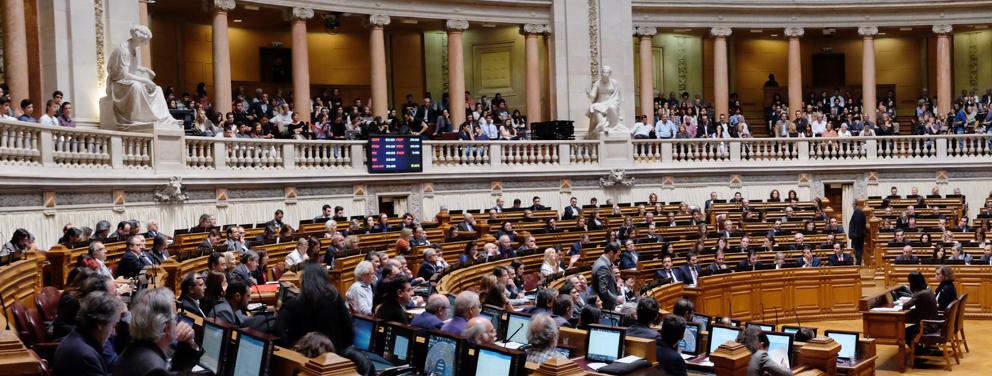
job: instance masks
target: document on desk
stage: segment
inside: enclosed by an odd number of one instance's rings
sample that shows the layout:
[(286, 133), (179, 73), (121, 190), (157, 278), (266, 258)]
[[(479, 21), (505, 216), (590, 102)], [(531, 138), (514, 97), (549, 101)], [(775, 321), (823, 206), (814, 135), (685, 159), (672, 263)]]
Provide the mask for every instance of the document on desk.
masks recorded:
[(689, 354), (684, 353), (680, 355), (684, 360), (688, 360), (693, 358), (696, 356)]
[(894, 307), (879, 307), (873, 308), (869, 311), (880, 312), (898, 312), (903, 310), (901, 306), (898, 306)]
[(703, 366), (710, 366), (710, 367), (714, 366), (714, 363), (708, 360), (698, 363)]
[(598, 363), (588, 363), (587, 366), (588, 367), (591, 369), (598, 371), (601, 368), (607, 366), (607, 364), (605, 363), (600, 363), (596, 362)]
[(639, 360), (643, 359), (635, 355), (630, 355), (616, 360), (615, 362), (623, 363), (627, 363), (628, 364), (638, 360)]
[(418, 308), (416, 309), (411, 309), (407, 310), (407, 312), (413, 315), (419, 315), (425, 312), (425, 309), (423, 308)]

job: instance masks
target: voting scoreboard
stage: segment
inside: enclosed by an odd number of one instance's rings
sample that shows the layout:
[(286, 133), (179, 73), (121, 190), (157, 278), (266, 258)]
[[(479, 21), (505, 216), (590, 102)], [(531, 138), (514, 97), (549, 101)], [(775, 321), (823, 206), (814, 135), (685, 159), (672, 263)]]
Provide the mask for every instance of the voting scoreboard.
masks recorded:
[(367, 150), (368, 169), (369, 173), (398, 173), (423, 172), (422, 159), (422, 141), (419, 135), (400, 136), (396, 135), (370, 135)]

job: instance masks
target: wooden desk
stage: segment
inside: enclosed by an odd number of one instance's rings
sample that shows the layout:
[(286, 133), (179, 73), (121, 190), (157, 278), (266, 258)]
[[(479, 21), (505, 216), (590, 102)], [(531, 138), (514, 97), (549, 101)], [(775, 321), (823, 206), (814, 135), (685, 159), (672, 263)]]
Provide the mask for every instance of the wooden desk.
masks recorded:
[(906, 371), (906, 341), (905, 332), (907, 311), (888, 312), (872, 311), (872, 307), (893, 307), (891, 292), (902, 286), (897, 286), (885, 290), (880, 293), (865, 297), (859, 301), (859, 307), (863, 320), (863, 333), (867, 336), (874, 339), (878, 344), (893, 345), (898, 346), (899, 368), (900, 374)]

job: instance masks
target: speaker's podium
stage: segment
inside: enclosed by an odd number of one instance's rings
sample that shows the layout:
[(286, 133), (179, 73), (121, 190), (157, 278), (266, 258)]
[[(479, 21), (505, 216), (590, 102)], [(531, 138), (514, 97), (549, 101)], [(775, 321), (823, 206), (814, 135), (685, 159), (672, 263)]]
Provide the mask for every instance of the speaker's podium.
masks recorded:
[(574, 121), (562, 120), (555, 120), (557, 121), (539, 122), (535, 122), (531, 124), (533, 135), (532, 139), (537, 140), (574, 140)]

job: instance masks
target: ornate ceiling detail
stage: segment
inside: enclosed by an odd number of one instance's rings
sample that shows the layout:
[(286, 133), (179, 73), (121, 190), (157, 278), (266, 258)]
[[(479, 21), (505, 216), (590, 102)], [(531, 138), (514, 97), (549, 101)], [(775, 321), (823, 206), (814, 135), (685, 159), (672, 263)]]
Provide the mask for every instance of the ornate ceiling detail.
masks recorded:
[(710, 30), (710, 34), (715, 37), (725, 37), (723, 38), (730, 36), (732, 33), (732, 29), (728, 27), (715, 27)]
[(646, 37), (654, 36), (657, 32), (657, 28), (653, 27), (641, 26), (633, 29), (633, 34), (637, 36)]
[(464, 20), (446, 20), (446, 29), (451, 30), (462, 31), (468, 29), (469, 25), (468, 21)]
[(863, 26), (858, 28), (858, 31), (859, 35), (867, 37), (873, 37), (877, 35), (878, 33), (878, 28), (873, 26)]
[(787, 27), (784, 31), (785, 35), (791, 38), (798, 38), (803, 36), (804, 34), (804, 29), (800, 27)]
[(946, 24), (942, 24), (940, 25), (934, 25), (932, 29), (935, 34), (947, 34), (951, 33), (953, 29), (952, 25)]
[(386, 26), (390, 24), (391, 20), (390, 16), (378, 14), (374, 14), (369, 16), (369, 23), (376, 26)]

